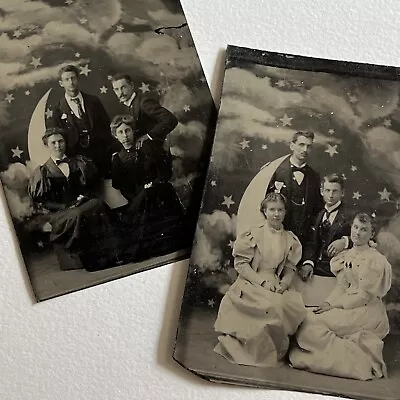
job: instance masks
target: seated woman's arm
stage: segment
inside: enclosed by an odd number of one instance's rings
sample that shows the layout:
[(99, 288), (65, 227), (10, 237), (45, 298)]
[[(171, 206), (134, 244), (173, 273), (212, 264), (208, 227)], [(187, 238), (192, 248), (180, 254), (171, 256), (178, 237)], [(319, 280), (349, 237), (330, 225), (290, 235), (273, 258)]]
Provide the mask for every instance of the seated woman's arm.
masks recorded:
[(255, 284), (262, 285), (264, 279), (252, 268), (251, 263), (254, 259), (255, 251), (256, 244), (250, 232), (247, 232), (237, 238), (233, 249), (234, 263), (234, 267), (235, 269), (241, 277)]

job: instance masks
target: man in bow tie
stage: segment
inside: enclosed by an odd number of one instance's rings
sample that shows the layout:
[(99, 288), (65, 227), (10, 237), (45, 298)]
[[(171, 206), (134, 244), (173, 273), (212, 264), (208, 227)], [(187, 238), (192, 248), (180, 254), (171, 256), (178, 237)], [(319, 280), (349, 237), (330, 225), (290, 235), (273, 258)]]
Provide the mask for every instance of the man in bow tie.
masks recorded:
[(133, 116), (136, 128), (134, 136), (138, 138), (135, 143), (137, 149), (142, 149), (142, 152), (154, 160), (158, 165), (160, 170), (164, 171), (164, 178), (170, 179), (172, 175), (172, 156), (166, 142), (167, 136), (174, 130), (178, 123), (177, 118), (168, 110), (160, 105), (158, 101), (151, 96), (137, 93), (131, 76), (127, 74), (117, 74), (112, 77), (111, 84), (112, 82), (113, 90), (121, 105), (122, 109), (122, 114), (128, 114)]
[(59, 70), (59, 84), (64, 90), (64, 95), (53, 109), (52, 117), (48, 124), (49, 127), (54, 126), (62, 128), (67, 134), (67, 154), (72, 155), (82, 155), (91, 159), (95, 164), (101, 175), (105, 178), (109, 177), (112, 153), (119, 149), (119, 145), (112, 136), (110, 130), (110, 119), (101, 101), (95, 96), (82, 92), (79, 86), (79, 71), (74, 65), (66, 65)]
[(304, 287), (303, 296), (307, 305), (315, 306), (321, 304), (333, 289), (336, 284), (336, 276), (331, 272), (330, 265), (331, 258), (352, 245), (350, 238), (351, 224), (352, 220), (345, 207), (342, 200), (344, 195), (344, 180), (339, 174), (331, 174), (324, 177), (321, 188), (321, 192), (325, 205), (323, 209), (319, 212), (311, 231), (309, 239), (303, 248), (302, 264), (298, 270), (299, 274), (303, 281), (310, 282)]
[(278, 166), (271, 179), (267, 188), (266, 194), (273, 192), (280, 192), (286, 197), (287, 203), (287, 212), (283, 223), (286, 230), (292, 231), (299, 239), (303, 246), (307, 241), (312, 223), (318, 212), (322, 209), (323, 205), (320, 193), (320, 178), (318, 173), (307, 164), (307, 160), (314, 140), (314, 132), (300, 131), (295, 133), (290, 144), (291, 156), (286, 159)]
[[(56, 246), (60, 246), (70, 254), (85, 260), (84, 265), (86, 269), (98, 269), (101, 262), (115, 262), (116, 242), (111, 225), (106, 216), (106, 210), (102, 200), (94, 194), (99, 178), (98, 172), (92, 161), (81, 155), (66, 157), (66, 132), (57, 127), (47, 128), (42, 138), (44, 144), (50, 155), (49, 159), (42, 165), (35, 169), (31, 178), (28, 190), (39, 213), (50, 228), (50, 242)], [(92, 264), (85, 264), (88, 260)]]

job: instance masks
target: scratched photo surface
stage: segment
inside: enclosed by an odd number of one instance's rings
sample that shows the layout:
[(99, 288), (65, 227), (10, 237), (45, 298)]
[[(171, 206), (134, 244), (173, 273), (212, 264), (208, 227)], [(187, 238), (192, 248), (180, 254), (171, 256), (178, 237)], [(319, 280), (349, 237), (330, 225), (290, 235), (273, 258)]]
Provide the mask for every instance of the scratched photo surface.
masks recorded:
[(109, 0), (92, 2), (77, 0), (44, 0), (40, 1), (4, 1), (0, 7), (0, 100), (1, 141), (0, 146), (0, 177), (10, 215), (10, 227), (15, 229), (16, 249), (20, 249), (37, 301), (41, 301), (188, 257), (191, 248), (212, 139), (215, 107), (179, 0)]
[(199, 216), (182, 305), (173, 359), (189, 370), (212, 381), (336, 395), (364, 399), (398, 399), (397, 389), (400, 378), (399, 358), (400, 350), (400, 227), (400, 183), (399, 179), (400, 115), (398, 68), (317, 59), (228, 46), (221, 104), (202, 205)]

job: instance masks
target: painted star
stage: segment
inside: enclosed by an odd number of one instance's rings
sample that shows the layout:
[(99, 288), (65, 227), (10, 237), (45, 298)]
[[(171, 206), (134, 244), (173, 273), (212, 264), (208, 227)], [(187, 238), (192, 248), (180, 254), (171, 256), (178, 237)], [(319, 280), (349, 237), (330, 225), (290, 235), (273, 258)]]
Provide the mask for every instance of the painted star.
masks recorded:
[(100, 90), (101, 94), (106, 94), (108, 90), (107, 87), (103, 86), (99, 88), (101, 89)]
[(53, 111), (51, 109), (47, 108), (45, 112), (46, 119), (48, 119), (52, 117), (53, 115)]
[(341, 175), (343, 179), (343, 180), (347, 180), (347, 178), (345, 174), (346, 173), (342, 173)]
[(351, 166), (351, 171), (354, 172), (356, 172), (358, 169), (358, 167), (354, 165)]
[(107, 78), (107, 79), (111, 81), (113, 78), (113, 76), (112, 75), (108, 75)]
[(121, 25), (117, 25), (116, 28), (117, 32), (123, 32), (124, 31), (124, 27)]
[(5, 101), (6, 101), (10, 104), (14, 99), (14, 95), (11, 93), (7, 93), (6, 98), (5, 96)]
[(142, 83), (142, 84), (140, 88), (139, 88), (142, 92), (143, 93), (149, 92), (150, 91), (149, 86), (150, 85), (143, 82)]
[(333, 145), (333, 146), (329, 144), (328, 143), (328, 148), (324, 151), (327, 153), (332, 157), (336, 154), (338, 154), (337, 147), (337, 145)]
[(289, 126), (291, 125), (291, 121), (293, 118), (288, 117), (286, 113), (285, 113), (283, 117), (283, 118), (280, 119), (281, 123), (282, 121), (282, 126)]
[(335, 130), (331, 128), (331, 129), (328, 130), (328, 132), (331, 136), (332, 135), (335, 133)]
[(269, 147), (265, 144), (264, 144), (261, 146), (262, 150), (265, 150)]
[(43, 248), (44, 246), (44, 242), (42, 241), (38, 241), (37, 243), (38, 247)]
[(210, 184), (211, 184), (212, 187), (214, 187), (218, 184), (217, 183), (215, 180), (212, 180)]
[(183, 108), (184, 112), (189, 112), (190, 110), (190, 105), (186, 104)]
[(11, 149), (11, 150), (13, 154), (12, 158), (13, 157), (21, 158), (21, 154), (23, 153), (23, 150), (19, 149), (19, 146), (15, 147), (17, 148)]
[(22, 35), (22, 33), (20, 29), (16, 29), (13, 33), (13, 37), (18, 38)]
[(356, 96), (352, 95), (350, 95), (349, 98), (349, 102), (352, 103), (356, 103), (358, 100)]
[(78, 52), (76, 52), (75, 55), (76, 58), (78, 58), (82, 55)]
[(42, 66), (41, 60), (40, 62), (41, 58), (38, 58), (32, 57), (32, 61), (30, 63), (35, 69), (39, 67), (41, 64)]
[(223, 196), (224, 198), (224, 202), (223, 200), (222, 205), (224, 205), (229, 209), (231, 205), (235, 204), (235, 203), (232, 199), (232, 195), (228, 196)]
[(82, 24), (85, 24), (89, 21), (85, 18), (81, 18), (80, 20), (79, 18), (79, 22)]
[(230, 240), (228, 246), (233, 249), (235, 242), (235, 241)]
[(26, 90), (25, 93), (26, 96), (28, 96), (32, 93), (28, 90)]
[(214, 307), (215, 302), (214, 299), (210, 299), (209, 301), (208, 299), (208, 304), (210, 307)]
[(91, 69), (90, 69), (88, 64), (86, 64), (86, 65), (82, 67), (83, 66), (78, 67), (80, 68), (80, 74), (83, 75), (88, 76), (88, 75), (91, 71)]
[(353, 194), (352, 198), (358, 200), (363, 196), (357, 191), (355, 192), (353, 192)]
[(241, 145), (242, 150), (247, 149), (245, 148), (249, 148), (249, 141), (245, 139), (243, 139), (242, 142), (238, 143)]
[(286, 86), (286, 81), (282, 79), (280, 80), (278, 80), (276, 84), (277, 86), (281, 88)]
[(391, 127), (392, 124), (390, 119), (385, 119), (383, 123), (383, 125), (387, 128)]
[(72, 3), (75, 1), (72, 0), (65, 0), (65, 4), (68, 5), (74, 4)]
[(384, 191), (378, 191), (378, 192), (380, 196), (380, 200), (385, 200), (390, 201), (390, 198), (391, 192), (389, 192), (386, 188), (386, 187), (382, 190)]

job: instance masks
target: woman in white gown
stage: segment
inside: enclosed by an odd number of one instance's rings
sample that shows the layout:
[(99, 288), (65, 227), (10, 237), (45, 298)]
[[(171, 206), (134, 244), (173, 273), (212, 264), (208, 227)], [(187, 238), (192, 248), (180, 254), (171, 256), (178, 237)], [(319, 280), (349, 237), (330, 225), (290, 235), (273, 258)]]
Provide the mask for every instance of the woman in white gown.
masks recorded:
[(265, 223), (251, 229), (236, 239), (233, 251), (234, 259), (234, 266), (238, 273), (238, 278), (228, 290), (221, 302), (217, 319), (215, 323), (215, 330), (221, 334), (218, 338), (218, 343), (214, 350), (232, 363), (254, 366), (270, 367), (279, 366), (287, 353), (289, 346), (289, 336), (294, 334), (307, 313), (300, 294), (291, 287), (293, 277), (296, 272), (296, 266), (301, 257), (301, 244), (292, 232), (284, 230), (282, 224), (286, 209), (284, 197), (278, 193), (270, 193), (261, 204), (261, 211), (266, 219)]
[(391, 266), (385, 257), (369, 244), (373, 235), (372, 220), (368, 214), (358, 214), (353, 221), (351, 229), (351, 236), (354, 246), (350, 250), (346, 250), (340, 253), (331, 260), (331, 271), (337, 276), (337, 285), (326, 301), (313, 312), (310, 311), (296, 334), (297, 345), (289, 353), (290, 361), (293, 367), (319, 373), (336, 376), (364, 380), (377, 379), (387, 375), (382, 353), (383, 349), (383, 339), (389, 332), (389, 323), (382, 297), (390, 290), (392, 274)]

